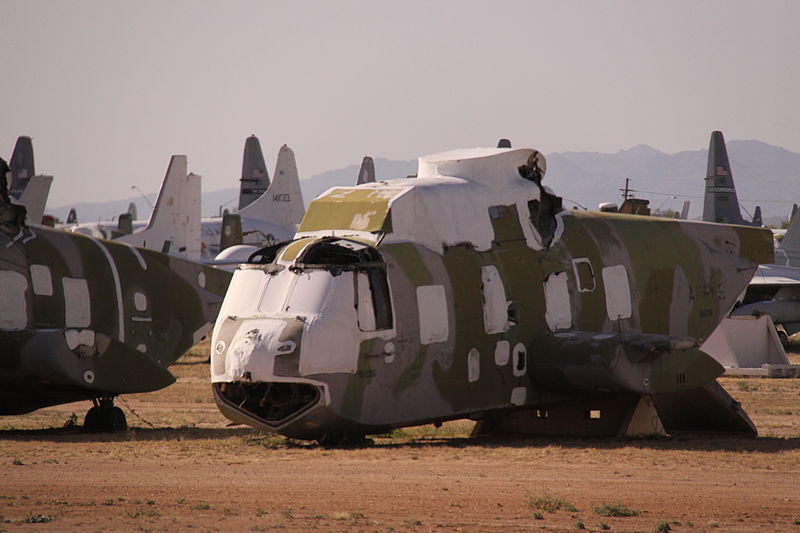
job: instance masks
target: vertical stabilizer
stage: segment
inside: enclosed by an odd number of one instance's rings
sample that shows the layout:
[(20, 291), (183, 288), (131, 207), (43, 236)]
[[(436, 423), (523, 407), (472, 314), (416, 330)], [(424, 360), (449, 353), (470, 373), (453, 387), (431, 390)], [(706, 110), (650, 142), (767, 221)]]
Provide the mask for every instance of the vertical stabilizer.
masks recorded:
[(365, 156), (362, 161), (357, 180), (356, 185), (360, 185), (366, 183), (371, 183), (375, 182), (376, 177), (373, 159), (369, 156)]
[(680, 219), (684, 220), (688, 220), (688, 217), (690, 205), (690, 202), (691, 201), (687, 200), (683, 202), (682, 211), (681, 209)]
[(176, 155), (172, 157), (147, 226), (140, 231), (120, 237), (119, 240), (137, 246), (158, 251), (168, 249), (170, 254), (196, 259), (200, 259), (200, 211), (201, 177), (194, 174), (187, 174), (187, 159), (185, 155)]
[(756, 206), (752, 221), (752, 225), (757, 226), (763, 226), (762, 214), (760, 206)]
[(26, 184), (18, 199), (19, 203), (25, 206), (27, 213), (27, 222), (30, 224), (41, 224), (49, 193), (53, 180), (53, 176), (35, 175), (26, 180)]
[(219, 251), (221, 252), (229, 247), (243, 244), (243, 234), (241, 221), (241, 217), (237, 214), (225, 214), (223, 217), (220, 235)]
[(67, 219), (66, 220), (66, 224), (77, 224), (78, 222), (77, 212), (75, 208), (71, 208), (68, 213)]
[(137, 210), (135, 202), (131, 202), (128, 207), (127, 214), (131, 216), (131, 220), (135, 220), (134, 221), (138, 219)]
[(240, 182), (240, 191), (239, 204), (238, 208), (241, 209), (249, 205), (261, 196), (270, 187), (270, 181), (268, 172), (258, 138), (252, 134), (246, 141), (244, 149), (242, 171)]
[(299, 224), (303, 217), (305, 210), (294, 153), (287, 145), (283, 145), (279, 150), (275, 172), (272, 182), (268, 190), (255, 201), (237, 212), (243, 218), (251, 218), (280, 225), (286, 227), (295, 226)]
[(776, 250), (776, 254), (775, 263), (782, 264), (789, 266), (800, 266), (800, 217), (796, 216), (792, 216), (787, 230)]
[[(11, 181), (9, 185), (9, 192), (12, 197), (19, 200), (29, 181), (35, 174), (33, 147), (31, 138), (27, 136), (20, 136), (17, 140), (15, 146), (9, 165), (11, 173)], [(28, 219), (38, 225), (39, 219)]]
[(741, 224), (750, 225), (741, 216), (736, 192), (723, 135), (719, 130), (711, 133), (708, 156), (708, 165), (705, 183), (705, 191), (703, 221), (733, 224)]

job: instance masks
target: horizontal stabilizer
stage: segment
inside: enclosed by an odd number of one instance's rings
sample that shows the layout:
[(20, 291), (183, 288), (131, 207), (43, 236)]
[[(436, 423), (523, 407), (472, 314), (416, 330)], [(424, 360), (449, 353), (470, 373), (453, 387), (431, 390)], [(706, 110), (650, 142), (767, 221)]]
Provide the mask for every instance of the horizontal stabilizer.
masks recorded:
[(668, 433), (683, 432), (721, 432), (742, 434), (754, 436), (758, 434), (754, 425), (739, 403), (733, 399), (721, 385), (715, 381), (703, 387), (679, 393), (653, 395), (653, 400), (662, 422)]

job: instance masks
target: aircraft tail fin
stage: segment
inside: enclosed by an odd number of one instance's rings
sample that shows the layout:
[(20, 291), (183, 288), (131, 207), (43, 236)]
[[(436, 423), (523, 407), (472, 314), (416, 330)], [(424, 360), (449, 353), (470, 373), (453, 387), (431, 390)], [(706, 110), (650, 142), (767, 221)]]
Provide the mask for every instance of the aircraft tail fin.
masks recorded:
[(254, 202), (238, 211), (243, 218), (252, 218), (285, 226), (295, 226), (299, 224), (303, 217), (305, 210), (294, 153), (287, 145), (283, 145), (279, 151), (274, 175), (270, 188)]
[(27, 213), (27, 219), (28, 223), (37, 224), (41, 224), (42, 219), (53, 180), (53, 176), (35, 175), (29, 178), (18, 199), (19, 203), (25, 206)]
[(366, 183), (370, 183), (375, 182), (376, 178), (375, 172), (374, 163), (373, 159), (369, 156), (365, 156), (362, 161), (357, 180), (356, 185), (360, 185)]
[(243, 233), (240, 214), (224, 214), (221, 227), (219, 251), (221, 252), (226, 249), (232, 246), (243, 244)]
[[(35, 174), (34, 157), (32, 141), (30, 137), (26, 136), (20, 136), (17, 140), (9, 163), (9, 167), (11, 172), (11, 182), (9, 185), (9, 194), (16, 199), (19, 200), (29, 181)], [(31, 219), (35, 223), (39, 224), (39, 219)]]
[(119, 240), (133, 245), (159, 251), (167, 250), (172, 254), (195, 259), (200, 259), (201, 177), (195, 174), (187, 173), (187, 159), (185, 155), (176, 155), (172, 157), (147, 226), (142, 230), (123, 236)]
[(728, 157), (726, 146), (722, 132), (714, 131), (711, 135), (708, 154), (708, 164), (705, 182), (705, 191), (703, 217), (703, 221), (730, 224), (738, 224), (751, 225), (742, 218)]
[(691, 201), (687, 200), (683, 202), (682, 211), (681, 209), (680, 219), (684, 220), (688, 220), (688, 215), (690, 206), (690, 202)]
[(259, 198), (270, 186), (270, 179), (259, 140), (254, 134), (246, 139), (243, 157), (243, 162), (240, 183), (239, 210), (249, 205)]
[(129, 207), (128, 205), (127, 214), (131, 215), (131, 220), (137, 220), (138, 216), (137, 214), (137, 210), (135, 202), (130, 202)]
[(784, 263), (788, 266), (798, 266), (800, 257), (800, 216), (795, 216), (796, 212), (791, 218), (787, 231), (781, 240), (776, 253), (776, 261), (780, 255), (784, 258)]
[(752, 220), (752, 225), (757, 226), (763, 226), (762, 214), (760, 206), (756, 206), (754, 214)]
[(119, 238), (120, 236), (127, 235), (131, 234), (133, 231), (133, 227), (132, 223), (133, 219), (129, 213), (123, 213), (119, 215), (117, 229), (112, 231), (112, 238)]
[(502, 138), (498, 140), (497, 148), (510, 148), (512, 147), (511, 142), (508, 138)]
[(71, 208), (69, 211), (66, 221), (67, 224), (77, 224), (78, 222), (77, 212), (75, 208)]

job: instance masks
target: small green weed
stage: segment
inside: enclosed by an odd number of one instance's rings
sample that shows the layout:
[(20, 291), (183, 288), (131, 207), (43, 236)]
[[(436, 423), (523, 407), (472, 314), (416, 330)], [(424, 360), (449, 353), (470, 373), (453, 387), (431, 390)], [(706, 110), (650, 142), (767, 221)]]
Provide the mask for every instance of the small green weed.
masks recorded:
[(658, 533), (669, 533), (672, 529), (670, 524), (668, 521), (664, 521), (662, 520), (656, 525), (655, 532)]
[(577, 508), (572, 504), (562, 498), (550, 494), (546, 494), (543, 496), (529, 499), (529, 507), (533, 509), (552, 513), (561, 510), (571, 512), (576, 512)]
[(595, 514), (607, 517), (632, 517), (637, 516), (641, 513), (620, 503), (616, 503), (614, 504), (603, 504), (599, 506), (594, 506), (592, 509)]

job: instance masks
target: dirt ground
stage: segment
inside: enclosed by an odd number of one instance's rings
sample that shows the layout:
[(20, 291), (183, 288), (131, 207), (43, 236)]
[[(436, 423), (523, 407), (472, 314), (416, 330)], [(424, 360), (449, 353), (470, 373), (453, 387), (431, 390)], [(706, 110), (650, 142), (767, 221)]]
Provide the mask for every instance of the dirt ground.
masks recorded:
[(126, 412), (131, 429), (119, 435), (88, 435), (75, 428), (63, 427), (75, 415), (81, 420), (89, 405), (88, 401), (45, 409), (21, 417), (0, 417), (0, 531), (70, 531), (95, 532), (134, 531), (377, 531), (677, 531), (800, 531), (800, 379), (781, 380), (730, 378), (720, 380), (749, 413), (761, 432), (758, 438), (703, 437), (632, 440), (610, 439), (550, 439), (512, 440), (467, 438), (472, 424), (461, 422), (396, 431), (363, 448), (330, 450), (241, 427), (229, 427), (211, 400), (207, 364), (198, 356), (185, 358), (171, 369), (179, 378), (177, 384), (156, 393), (124, 396), (118, 403)]

